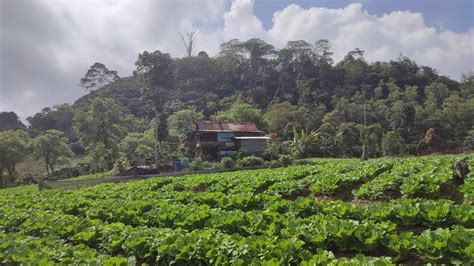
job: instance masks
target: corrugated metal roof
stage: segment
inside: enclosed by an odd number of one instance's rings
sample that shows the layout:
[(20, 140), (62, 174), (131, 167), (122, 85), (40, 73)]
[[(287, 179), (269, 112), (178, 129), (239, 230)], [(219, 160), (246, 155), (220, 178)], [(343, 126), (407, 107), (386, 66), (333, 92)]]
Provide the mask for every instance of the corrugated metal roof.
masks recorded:
[(240, 140), (268, 140), (271, 138), (264, 136), (249, 136), (245, 137), (245, 136), (243, 137), (234, 137), (235, 139)]
[(234, 122), (236, 123), (220, 122), (201, 121), (196, 123), (196, 131), (204, 131), (225, 132), (262, 132), (256, 126), (253, 122)]

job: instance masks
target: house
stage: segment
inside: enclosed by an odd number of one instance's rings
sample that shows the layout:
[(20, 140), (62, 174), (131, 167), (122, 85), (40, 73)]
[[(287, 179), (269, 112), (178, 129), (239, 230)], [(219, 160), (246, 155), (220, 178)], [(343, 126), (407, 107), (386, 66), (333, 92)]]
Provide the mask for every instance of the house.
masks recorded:
[(227, 155), (235, 155), (239, 149), (243, 149), (250, 154), (259, 155), (263, 153), (267, 145), (268, 137), (264, 136), (264, 132), (258, 129), (254, 123), (250, 122), (238, 122), (234, 123), (202, 121), (196, 123), (196, 129), (189, 134), (186, 144), (189, 148), (197, 154), (201, 154), (213, 158), (219, 157)]

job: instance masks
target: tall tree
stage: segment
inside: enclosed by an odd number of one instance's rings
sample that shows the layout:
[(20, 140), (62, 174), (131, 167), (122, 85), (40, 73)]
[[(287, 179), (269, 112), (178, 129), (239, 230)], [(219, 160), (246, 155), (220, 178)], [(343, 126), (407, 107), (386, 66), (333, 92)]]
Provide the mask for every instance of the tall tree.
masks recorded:
[(34, 136), (42, 132), (47, 130), (54, 129), (63, 132), (65, 136), (72, 142), (78, 141), (74, 132), (73, 127), (73, 122), (75, 111), (72, 105), (68, 104), (63, 104), (61, 105), (54, 106), (51, 108), (47, 107), (42, 109), (42, 111), (37, 113), (31, 117), (28, 117), (27, 120), (30, 124), (29, 128), (29, 132)]
[(86, 73), (84, 77), (80, 81), (80, 86), (89, 91), (97, 90), (112, 82), (116, 81), (120, 78), (117, 73), (117, 71), (109, 70), (103, 63), (95, 62)]
[[(114, 160), (118, 158), (118, 144), (126, 134), (127, 121), (125, 119), (125, 115), (120, 106), (110, 99), (95, 98), (88, 107), (78, 111), (77, 112), (74, 118), (74, 129), (79, 138), (80, 141), (87, 151), (91, 158), (98, 157), (90, 152), (95, 151), (100, 151), (94, 147), (100, 145), (107, 151), (100, 152), (101, 156), (105, 156), (102, 161), (107, 162), (96, 168), (99, 170), (108, 170), (100, 168), (111, 168), (113, 164)], [(94, 164), (99, 161), (96, 159), (90, 159), (91, 163)]]
[(191, 27), (180, 33), (180, 35), (181, 39), (186, 50), (186, 53), (187, 57), (191, 57), (192, 55), (192, 53), (196, 45), (196, 40), (199, 33), (198, 32), (196, 28), (192, 27)]
[(26, 126), (20, 121), (17, 114), (13, 112), (0, 112), (0, 132), (8, 130), (15, 130), (17, 129), (26, 130)]
[(0, 187), (4, 185), (3, 174), (6, 170), (8, 176), (11, 183), (15, 181), (16, 175), (16, 168), (17, 164), (23, 161), (26, 157), (28, 153), (29, 144), (29, 140), (28, 136), (26, 132), (21, 130), (9, 130), (0, 132)]
[(68, 159), (74, 155), (69, 147), (67, 143), (67, 138), (63, 137), (63, 133), (57, 130), (51, 129), (53, 130), (48, 130), (42, 133), (37, 137), (33, 141), (34, 156), (39, 160), (43, 161), (48, 175), (54, 171), (55, 167), (59, 165), (63, 165), (68, 163)]
[(164, 124), (166, 123), (167, 117), (165, 110), (165, 105), (167, 101), (174, 82), (174, 66), (170, 54), (157, 51), (150, 53), (146, 51), (139, 55), (138, 59), (135, 64), (136, 68), (134, 75), (142, 79), (147, 85), (144, 89), (144, 94), (152, 100), (155, 112), (155, 164), (158, 169), (164, 169), (164, 162), (161, 149), (161, 144), (162, 138), (160, 133)]
[(190, 109), (184, 109), (177, 112), (172, 115), (168, 118), (168, 123), (169, 127), (170, 135), (175, 137), (181, 142), (185, 141), (191, 131), (195, 130), (195, 126), (197, 122), (204, 119), (202, 112), (198, 112), (194, 107)]
[(224, 111), (218, 111), (215, 115), (211, 116), (211, 120), (215, 121), (224, 122), (254, 122), (259, 130), (264, 130), (267, 128), (267, 124), (262, 115), (261, 110), (255, 107), (250, 104), (238, 101), (234, 103), (228, 110)]

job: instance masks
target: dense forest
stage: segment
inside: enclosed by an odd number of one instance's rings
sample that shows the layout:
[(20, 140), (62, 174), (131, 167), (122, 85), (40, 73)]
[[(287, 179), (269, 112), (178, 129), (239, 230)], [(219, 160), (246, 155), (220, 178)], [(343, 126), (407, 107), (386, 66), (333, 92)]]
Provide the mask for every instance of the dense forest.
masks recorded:
[(0, 113), (0, 130), (14, 129), (27, 130), (29, 138), (34, 139), (44, 134), (62, 132), (73, 153), (86, 154), (91, 168), (98, 170), (110, 169), (119, 158), (126, 158), (132, 165), (166, 160), (179, 156), (191, 156), (181, 149), (168, 148), (173, 145), (180, 146), (197, 120), (230, 121), (251, 121), (273, 138), (268, 152), (276, 154), (292, 154), (286, 142), (295, 138), (295, 132), (318, 133), (316, 140), (299, 152), (298, 157), (316, 156), (327, 157), (371, 157), (457, 152), (474, 148), (474, 76), (470, 74), (457, 81), (441, 75), (433, 68), (419, 65), (401, 54), (389, 62), (366, 62), (363, 51), (357, 48), (348, 52), (344, 59), (336, 63), (332, 59), (331, 44), (324, 39), (311, 44), (301, 40), (289, 42), (283, 49), (278, 49), (259, 39), (243, 41), (235, 39), (222, 44), (219, 53), (213, 57), (202, 51), (194, 55), (191, 50), (185, 58), (174, 58), (160, 51), (140, 53), (133, 76), (121, 77), (101, 63), (95, 63), (80, 81), (80, 86), (90, 92), (72, 104), (65, 104), (47, 108), (27, 119), (30, 125), (26, 128), (13, 113)]

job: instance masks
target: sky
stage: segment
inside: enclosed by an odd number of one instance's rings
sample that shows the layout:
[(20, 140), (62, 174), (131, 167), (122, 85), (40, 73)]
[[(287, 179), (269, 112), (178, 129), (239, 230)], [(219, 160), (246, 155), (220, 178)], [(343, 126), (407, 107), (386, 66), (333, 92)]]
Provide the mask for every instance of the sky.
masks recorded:
[(160, 1), (146, 0), (0, 0), (0, 111), (15, 111), (23, 121), (45, 107), (71, 102), (87, 92), (77, 84), (92, 64), (101, 62), (111, 69), (117, 70), (122, 77), (131, 75), (138, 54), (146, 50), (150, 51), (159, 50), (170, 53), (173, 57), (181, 57), (186, 53), (178, 34), (193, 25), (199, 30), (196, 50), (216, 54), (221, 43), (234, 38), (245, 40), (258, 37), (281, 49), (289, 41), (302, 39), (312, 43), (322, 38), (331, 41), (335, 62), (339, 61), (351, 50), (358, 48), (365, 51), (365, 57), (369, 62), (395, 60), (400, 53), (414, 60), (420, 65), (427, 65), (438, 70), (440, 74), (459, 80), (462, 73), (467, 73), (474, 70), (474, 0), (362, 0), (358, 2), (338, 0), (167, 0)]

